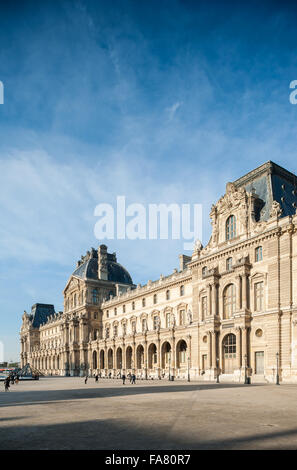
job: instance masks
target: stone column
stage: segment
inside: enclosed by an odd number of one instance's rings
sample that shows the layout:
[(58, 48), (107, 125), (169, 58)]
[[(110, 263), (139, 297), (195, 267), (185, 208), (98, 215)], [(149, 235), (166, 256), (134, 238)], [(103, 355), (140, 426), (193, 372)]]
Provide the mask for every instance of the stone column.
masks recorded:
[(144, 348), (144, 364), (145, 372), (147, 375), (148, 363), (148, 359), (147, 342), (147, 336), (145, 332)]
[(249, 298), (249, 294), (248, 290), (249, 290), (248, 282), (248, 278), (247, 274), (244, 274), (243, 278), (242, 293), (242, 308), (245, 309), (249, 308), (248, 302)]
[(134, 373), (137, 369), (136, 356), (136, 347), (135, 336), (133, 336), (133, 346), (132, 351), (133, 365), (132, 369), (134, 369)]
[(176, 350), (175, 343), (174, 328), (172, 331), (172, 376), (175, 376), (176, 360)]
[(122, 367), (125, 371), (126, 369), (126, 353), (125, 342), (123, 338), (122, 347)]
[(207, 334), (208, 342), (207, 340), (208, 346), (207, 363), (207, 368), (208, 370), (211, 369), (211, 352), (212, 354), (211, 345), (211, 331), (208, 331)]
[(161, 376), (161, 343), (159, 333), (158, 331), (157, 348), (157, 360), (158, 378), (162, 377)]
[(237, 288), (236, 305), (236, 310), (239, 311), (241, 310), (241, 276), (237, 276), (236, 278), (237, 284)]
[(242, 359), (241, 364), (243, 368), (245, 365), (245, 355), (247, 355), (247, 329), (248, 328), (244, 327), (241, 329), (242, 333)]
[(212, 314), (213, 316), (217, 314), (217, 285), (215, 282), (212, 287), (212, 309), (211, 307)]
[(235, 329), (236, 333), (236, 363), (237, 369), (240, 369), (241, 365), (241, 341), (240, 332), (240, 328), (237, 328)]
[(212, 357), (211, 359), (212, 363), (212, 368), (215, 369), (216, 369), (216, 333), (217, 332), (213, 331), (211, 333), (211, 339)]
[(208, 284), (208, 314), (211, 315), (212, 315), (212, 288), (211, 284)]

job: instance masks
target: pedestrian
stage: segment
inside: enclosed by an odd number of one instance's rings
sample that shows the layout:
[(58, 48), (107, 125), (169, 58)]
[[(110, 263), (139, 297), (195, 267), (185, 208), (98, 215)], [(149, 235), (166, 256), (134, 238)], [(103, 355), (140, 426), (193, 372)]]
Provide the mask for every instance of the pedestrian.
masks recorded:
[(136, 376), (133, 372), (132, 377), (132, 384), (136, 384)]
[(86, 376), (85, 379), (85, 384), (87, 384), (88, 378), (88, 376)]
[(4, 382), (5, 387), (5, 391), (9, 391), (10, 385), (10, 381), (9, 377), (7, 377)]
[(98, 377), (99, 379), (98, 375), (98, 373), (95, 377), (95, 381), (97, 384), (98, 381)]
[(126, 376), (125, 374), (122, 375), (123, 385), (125, 384)]

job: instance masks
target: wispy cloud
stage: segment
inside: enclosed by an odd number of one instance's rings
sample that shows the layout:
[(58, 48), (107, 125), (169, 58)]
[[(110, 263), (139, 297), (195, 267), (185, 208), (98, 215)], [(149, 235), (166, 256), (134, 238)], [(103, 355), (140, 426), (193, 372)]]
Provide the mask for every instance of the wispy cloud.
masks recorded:
[(169, 115), (169, 120), (171, 121), (174, 117), (178, 109), (181, 107), (182, 103), (183, 102), (176, 102), (170, 107), (166, 109)]

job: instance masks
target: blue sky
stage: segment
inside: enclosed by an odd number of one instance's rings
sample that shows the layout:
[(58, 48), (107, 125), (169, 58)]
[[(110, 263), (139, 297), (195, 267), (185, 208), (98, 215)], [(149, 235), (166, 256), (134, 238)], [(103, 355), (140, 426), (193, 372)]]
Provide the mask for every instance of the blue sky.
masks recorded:
[[(296, 55), (297, 34), (295, 10), (291, 2), (204, 2), (184, 0), (142, 1), (98, 1), (22, 2), (12, 1), (0, 4), (0, 78), (5, 88), (5, 102), (0, 107), (0, 303), (1, 326), (0, 339), (4, 344), (6, 360), (18, 359), (18, 338), (22, 312), (36, 302), (54, 303), (56, 310), (61, 310), (63, 303), (62, 291), (81, 254), (100, 243), (94, 236), (94, 207), (101, 202), (115, 203), (116, 195), (125, 195), (128, 203), (203, 203), (203, 243), (207, 242), (210, 234), (209, 207), (224, 193), (226, 182), (234, 180), (267, 160), (272, 160), (292, 171), (297, 171), (296, 142), (297, 107), (289, 103), (289, 83), (297, 78)], [(117, 251), (119, 260), (130, 272), (136, 284), (170, 273), (178, 264), (178, 254), (183, 251), (183, 241), (115, 241), (105, 241), (111, 251)]]

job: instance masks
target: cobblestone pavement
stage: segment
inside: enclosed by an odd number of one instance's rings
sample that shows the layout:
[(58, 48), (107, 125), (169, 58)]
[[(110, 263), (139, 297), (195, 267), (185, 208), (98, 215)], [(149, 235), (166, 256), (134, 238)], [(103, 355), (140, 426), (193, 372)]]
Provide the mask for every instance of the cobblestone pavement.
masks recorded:
[(44, 378), (39, 381), (27, 381), (11, 386), (11, 391), (5, 393), (3, 383), (0, 384), (0, 449), (165, 449), (297, 449), (297, 385), (262, 385), (216, 384), (192, 382), (140, 381), (135, 385), (128, 384), (122, 385), (121, 381), (102, 379), (97, 383), (91, 378), (85, 386), (84, 378)]

